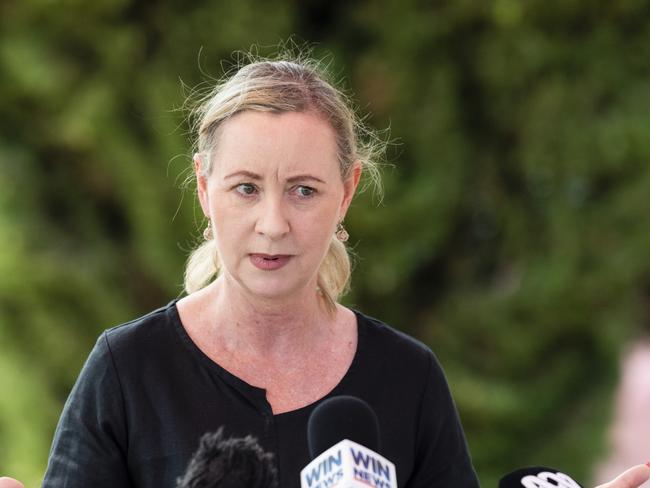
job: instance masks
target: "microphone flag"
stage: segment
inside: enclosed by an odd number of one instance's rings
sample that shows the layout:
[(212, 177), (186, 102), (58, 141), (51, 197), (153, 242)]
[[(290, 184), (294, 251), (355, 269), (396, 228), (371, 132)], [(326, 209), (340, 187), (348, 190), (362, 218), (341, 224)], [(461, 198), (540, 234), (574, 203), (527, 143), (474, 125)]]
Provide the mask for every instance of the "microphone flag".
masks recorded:
[(312, 460), (301, 472), (301, 488), (397, 488), (395, 465), (387, 459), (370, 449), (348, 439), (344, 439), (323, 452)]

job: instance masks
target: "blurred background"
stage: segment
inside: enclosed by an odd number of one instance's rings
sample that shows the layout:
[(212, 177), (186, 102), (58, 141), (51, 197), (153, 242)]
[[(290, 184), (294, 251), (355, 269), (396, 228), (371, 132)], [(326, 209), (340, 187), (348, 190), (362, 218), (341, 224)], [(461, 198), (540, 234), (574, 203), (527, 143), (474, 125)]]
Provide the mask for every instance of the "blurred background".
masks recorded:
[(347, 224), (356, 258), (352, 292), (344, 301), (429, 343), (445, 366), (483, 486), (495, 486), (499, 475), (525, 464), (549, 464), (592, 483), (629, 463), (649, 461), (650, 371), (650, 224), (650, 3), (642, 1), (514, 0), (477, 1), (397, 0), (262, 1), (2, 0), (0, 6), (0, 470), (37, 487), (43, 474), (54, 426), (69, 391), (99, 332), (163, 305), (181, 293), (184, 260), (200, 237), (203, 221), (191, 189), (180, 189), (190, 167), (191, 137), (183, 107), (189, 88), (217, 77), (233, 62), (232, 52), (258, 45), (260, 54), (271, 54), (282, 40), (312, 43), (315, 57), (327, 56), (331, 72), (354, 97), (370, 127), (389, 130), (393, 140), (384, 174), (386, 193), (382, 203), (368, 191), (354, 202)]

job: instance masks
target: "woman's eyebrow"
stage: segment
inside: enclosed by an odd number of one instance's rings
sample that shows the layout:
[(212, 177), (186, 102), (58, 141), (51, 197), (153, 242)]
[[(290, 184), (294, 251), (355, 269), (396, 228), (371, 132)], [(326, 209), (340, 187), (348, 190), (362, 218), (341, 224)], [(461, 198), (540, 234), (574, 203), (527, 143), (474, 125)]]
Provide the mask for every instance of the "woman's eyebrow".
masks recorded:
[(292, 183), (293, 182), (310, 180), (325, 184), (324, 183), (326, 182), (321, 179), (315, 176), (307, 174), (303, 174), (299, 175), (293, 176), (287, 179), (287, 183), (288, 182)]
[(245, 170), (242, 170), (235, 172), (228, 175), (223, 178), (226, 179), (238, 176), (244, 176), (253, 180), (261, 180), (262, 178), (261, 176), (255, 173)]

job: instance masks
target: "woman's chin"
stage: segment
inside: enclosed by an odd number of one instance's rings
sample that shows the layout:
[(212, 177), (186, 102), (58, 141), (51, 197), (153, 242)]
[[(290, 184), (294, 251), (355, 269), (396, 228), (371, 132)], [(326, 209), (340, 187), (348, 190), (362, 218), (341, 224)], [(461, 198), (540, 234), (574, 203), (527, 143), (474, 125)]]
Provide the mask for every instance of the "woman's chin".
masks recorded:
[[(259, 299), (270, 301), (274, 300), (283, 301), (302, 299), (306, 296), (307, 284), (297, 283), (290, 283), (285, 279), (264, 279), (260, 280), (252, 280), (241, 283), (249, 294)], [(316, 289), (314, 285), (314, 296)]]
[(235, 285), (232, 289), (238, 289), (251, 299), (256, 300), (285, 302), (293, 300), (303, 300), (310, 295), (309, 290), (313, 290), (313, 296), (317, 296), (316, 276), (308, 276), (286, 268), (273, 271), (265, 271), (246, 267), (233, 273), (225, 269), (220, 278)]

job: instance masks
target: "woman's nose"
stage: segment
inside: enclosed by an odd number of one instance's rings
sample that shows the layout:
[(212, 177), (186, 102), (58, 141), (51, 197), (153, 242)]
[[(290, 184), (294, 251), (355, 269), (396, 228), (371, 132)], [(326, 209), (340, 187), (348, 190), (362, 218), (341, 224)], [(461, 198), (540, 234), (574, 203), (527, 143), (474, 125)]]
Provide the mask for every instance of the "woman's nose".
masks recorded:
[(256, 224), (255, 231), (266, 236), (273, 241), (281, 238), (289, 232), (290, 228), (288, 220), (280, 198), (269, 198), (264, 199), (259, 205), (260, 212)]

